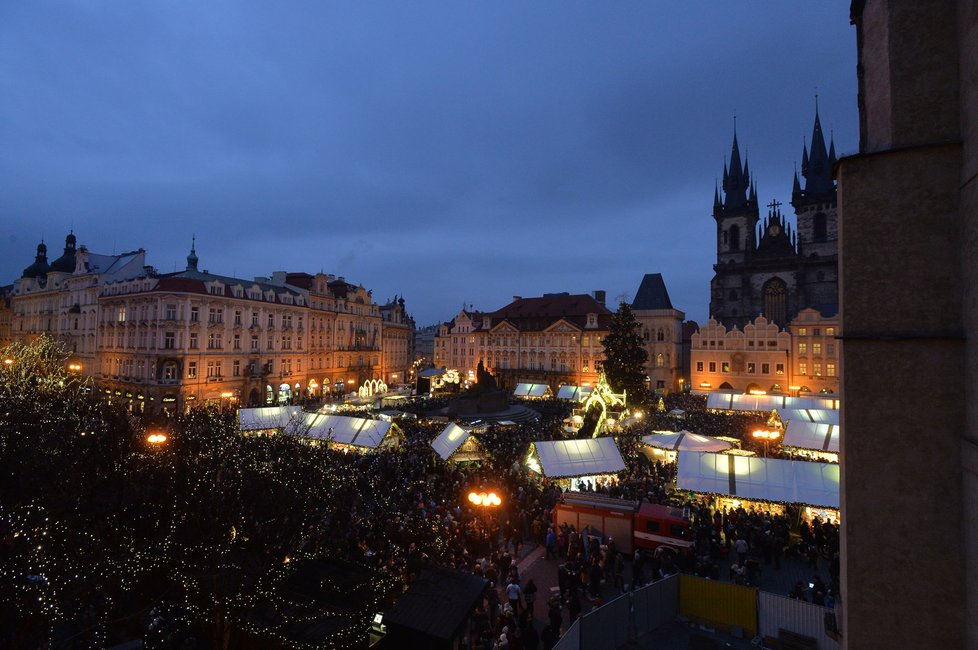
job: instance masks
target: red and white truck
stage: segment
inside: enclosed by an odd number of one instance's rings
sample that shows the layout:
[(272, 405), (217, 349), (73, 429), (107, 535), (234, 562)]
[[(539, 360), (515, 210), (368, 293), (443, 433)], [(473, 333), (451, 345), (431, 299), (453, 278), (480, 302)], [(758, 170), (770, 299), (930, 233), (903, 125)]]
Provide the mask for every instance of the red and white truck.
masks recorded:
[(619, 551), (630, 554), (637, 548), (653, 551), (660, 548), (669, 549), (677, 553), (691, 553), (694, 545), (690, 523), (681, 509), (669, 506), (644, 503), (579, 492), (565, 492), (560, 498), (554, 509), (554, 524), (558, 527), (565, 523), (573, 526), (579, 533), (586, 525), (601, 532), (603, 539), (613, 538)]

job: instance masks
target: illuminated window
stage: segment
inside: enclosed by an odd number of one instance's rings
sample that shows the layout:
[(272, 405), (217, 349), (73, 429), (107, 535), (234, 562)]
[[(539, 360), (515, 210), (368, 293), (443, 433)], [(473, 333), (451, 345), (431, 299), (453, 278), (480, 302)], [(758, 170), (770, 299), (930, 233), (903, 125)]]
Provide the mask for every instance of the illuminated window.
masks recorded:
[(189, 379), (197, 378), (197, 361), (192, 361), (188, 363), (188, 370), (187, 375)]
[(836, 376), (836, 363), (826, 363), (826, 372), (827, 376), (832, 377)]
[(779, 375), (783, 375), (784, 373), (784, 364), (782, 363), (777, 363), (775, 372)]
[(721, 372), (726, 373), (730, 372), (730, 366), (729, 362), (722, 362), (721, 367)]
[(812, 348), (813, 355), (817, 356), (821, 354), (821, 343), (813, 343)]
[(835, 328), (833, 327), (830, 327), (826, 328), (826, 336), (835, 336)]
[(800, 362), (799, 365), (799, 374), (802, 375), (807, 375), (807, 363), (805, 362)]
[(701, 360), (696, 363), (696, 368), (697, 372), (703, 372), (704, 364)]
[(755, 364), (756, 363), (751, 362), (747, 363), (747, 373), (750, 374), (754, 374), (755, 372)]
[(798, 354), (803, 355), (807, 354), (807, 343), (799, 343), (798, 346)]

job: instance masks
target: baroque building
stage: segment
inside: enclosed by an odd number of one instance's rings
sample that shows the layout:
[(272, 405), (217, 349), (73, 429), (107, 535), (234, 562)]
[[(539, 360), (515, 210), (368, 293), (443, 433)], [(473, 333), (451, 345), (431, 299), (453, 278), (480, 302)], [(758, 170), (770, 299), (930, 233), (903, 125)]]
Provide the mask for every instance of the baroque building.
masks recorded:
[(112, 256), (90, 254), (83, 246), (75, 250), (74, 234), (67, 239), (65, 254), (48, 266), (44, 244), (39, 245), (35, 261), (16, 282), (11, 297), (11, 339), (26, 342), (43, 333), (65, 340), (87, 374), (114, 399), (126, 402), (133, 411), (175, 413), (197, 403), (261, 405), (292, 402), (350, 392), (368, 381), (403, 375), (410, 368), (413, 322), (405, 311), (403, 299), (382, 307), (374, 303), (369, 290), (332, 275), (281, 272), (249, 280), (214, 274), (198, 268), (199, 260), (192, 246), (185, 270), (164, 274), (145, 264), (144, 250)]
[(561, 385), (592, 385), (597, 382), (604, 358), (603, 339), (607, 336), (612, 314), (604, 305), (604, 292), (596, 291), (594, 295), (559, 293), (530, 298), (515, 296), (511, 303), (493, 312), (482, 312), (464, 309), (451, 321), (441, 325), (434, 341), (434, 362), (436, 367), (457, 369), (462, 377), (473, 380), (480, 359), (502, 387), (512, 388), (521, 382), (546, 383), (554, 390)]
[(658, 273), (645, 275), (631, 305), (633, 313), (639, 325), (639, 331), (648, 355), (646, 369), (650, 390), (682, 390), (689, 377), (683, 370), (683, 321), (685, 314), (673, 307), (662, 276)]
[(831, 168), (837, 160), (833, 141), (827, 147), (816, 107), (811, 144), (803, 146), (801, 171), (804, 185), (795, 172), (791, 202), (796, 214), (796, 228), (782, 215), (779, 201), (770, 202), (765, 220), (761, 221), (755, 182), (751, 180), (748, 161), (742, 162), (735, 132), (729, 164), (724, 164), (722, 190), (715, 190), (713, 212), (716, 223), (716, 260), (711, 287), (710, 315), (725, 326), (742, 328), (759, 315), (785, 328), (801, 309), (808, 307), (835, 314), (838, 298), (838, 232), (836, 190)]

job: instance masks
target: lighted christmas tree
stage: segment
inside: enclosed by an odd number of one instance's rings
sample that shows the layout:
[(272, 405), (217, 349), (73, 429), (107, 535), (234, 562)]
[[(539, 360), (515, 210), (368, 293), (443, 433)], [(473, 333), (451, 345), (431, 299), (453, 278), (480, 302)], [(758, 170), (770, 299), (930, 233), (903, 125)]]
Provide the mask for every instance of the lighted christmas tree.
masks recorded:
[(620, 302), (618, 310), (611, 321), (609, 334), (603, 340), (605, 358), (604, 369), (609, 385), (617, 392), (626, 392), (629, 406), (637, 406), (647, 401), (648, 393), (645, 382), (645, 366), (648, 356), (639, 333), (639, 325), (628, 303)]

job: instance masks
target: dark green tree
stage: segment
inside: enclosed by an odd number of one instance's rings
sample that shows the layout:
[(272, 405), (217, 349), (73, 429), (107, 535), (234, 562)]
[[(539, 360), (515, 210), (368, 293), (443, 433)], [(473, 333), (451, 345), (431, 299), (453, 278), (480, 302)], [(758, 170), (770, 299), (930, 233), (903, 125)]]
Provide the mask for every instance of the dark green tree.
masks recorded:
[(609, 386), (616, 392), (627, 391), (627, 402), (630, 407), (647, 403), (648, 391), (645, 382), (645, 367), (648, 357), (639, 332), (639, 325), (629, 304), (622, 301), (611, 322), (609, 334), (603, 340), (605, 358), (604, 369)]

